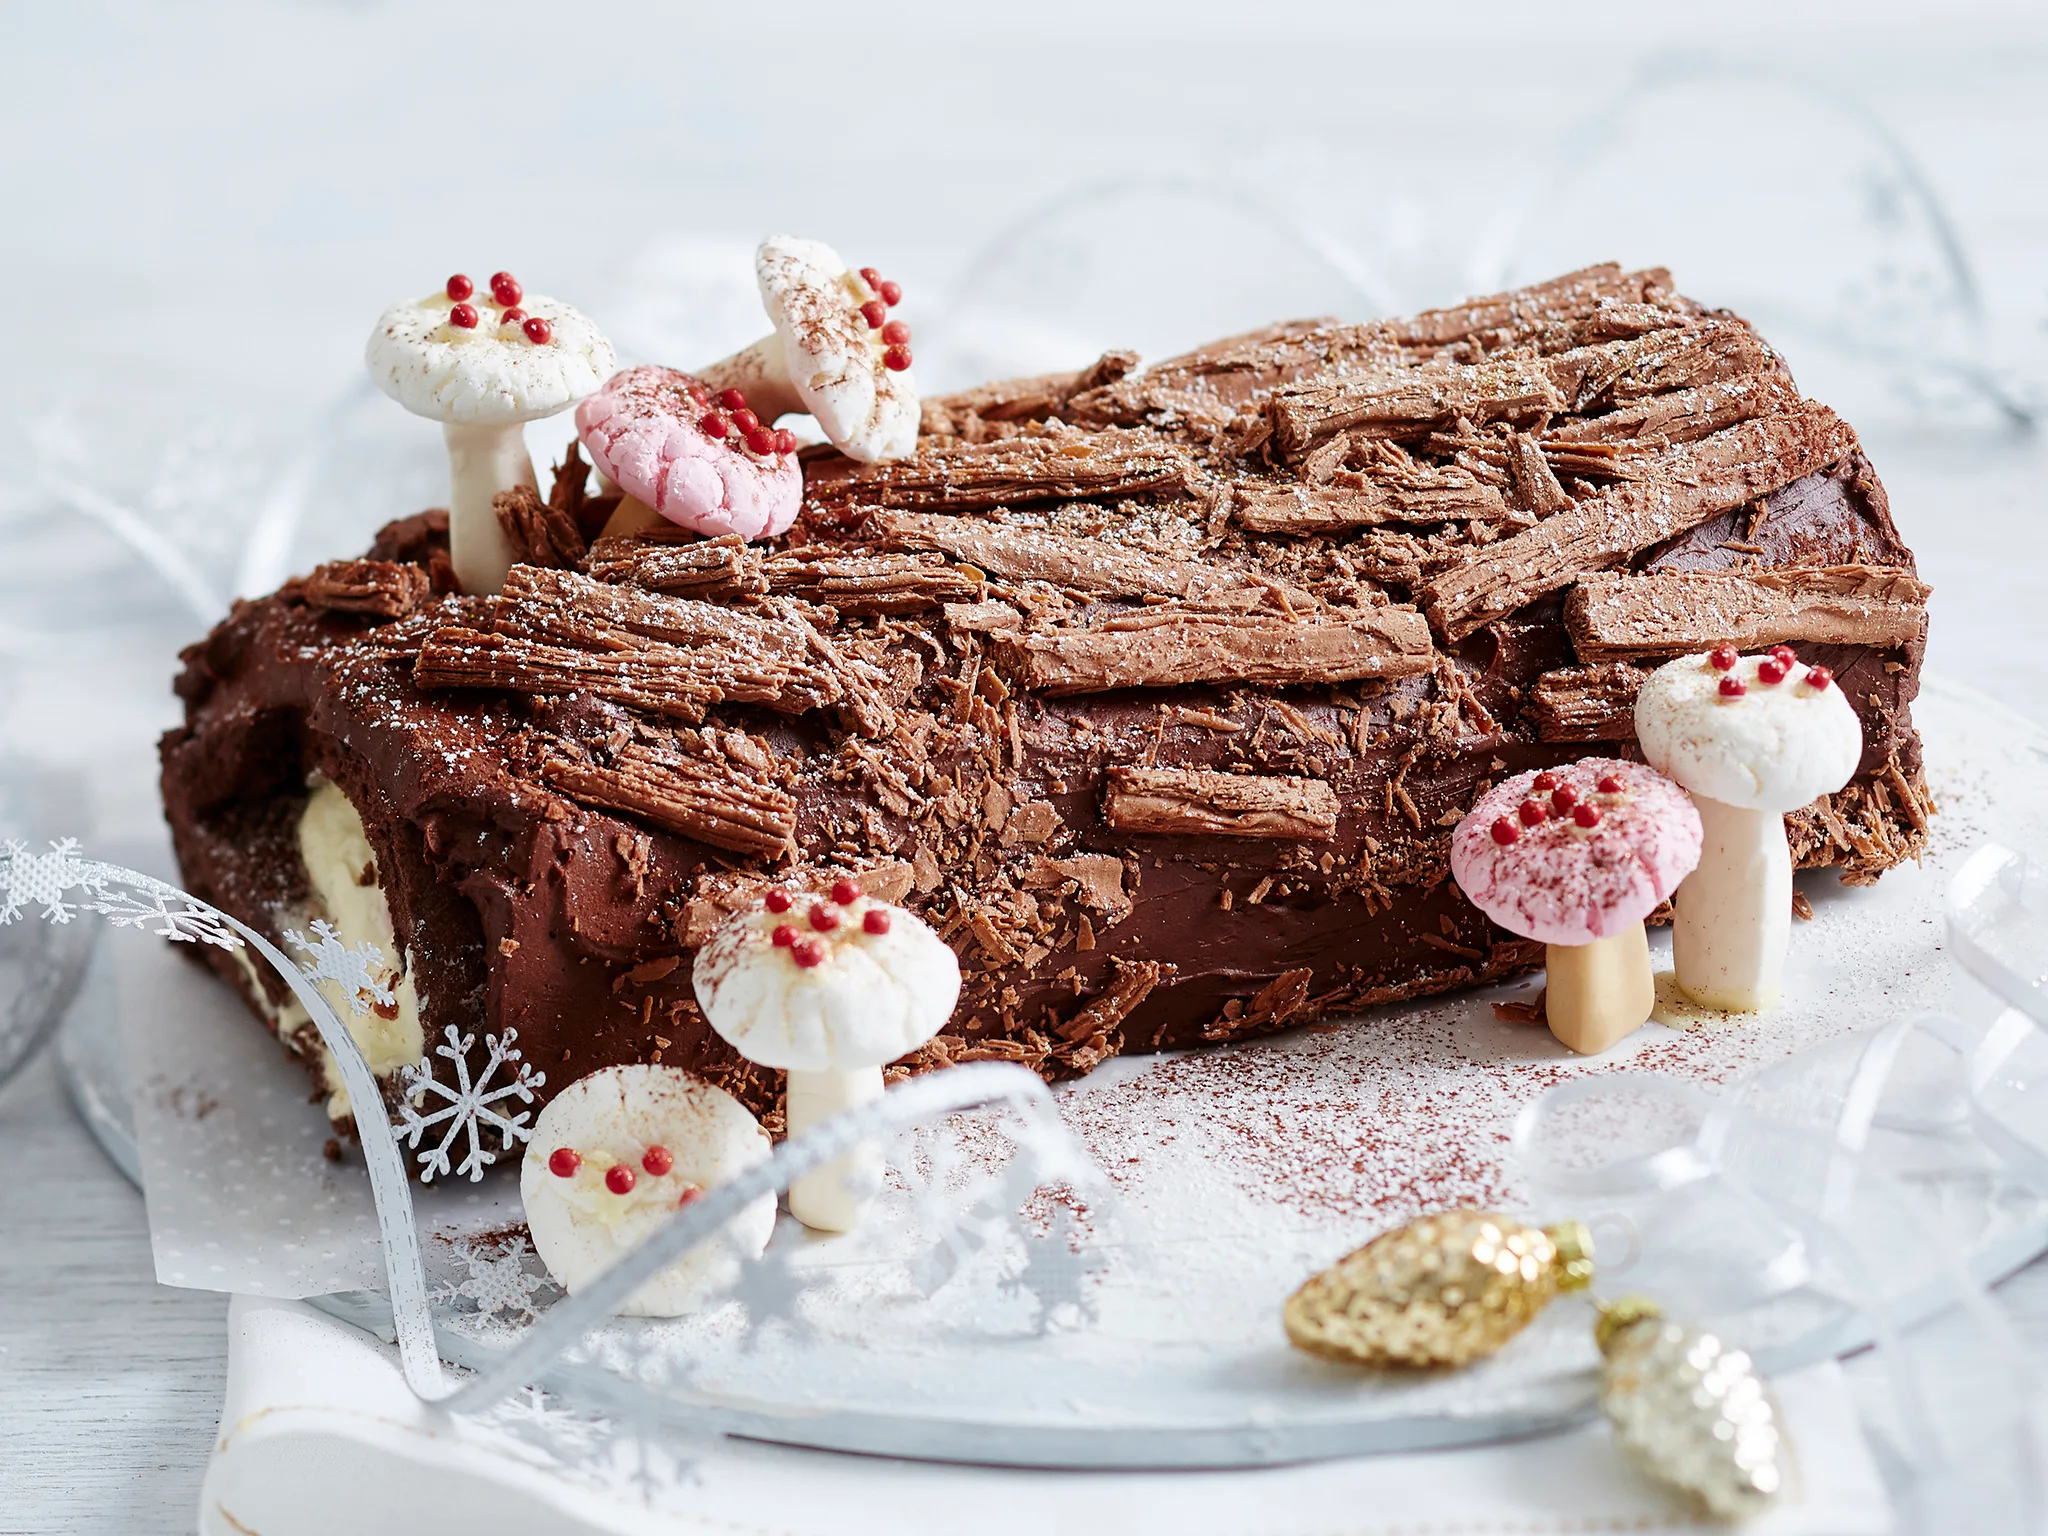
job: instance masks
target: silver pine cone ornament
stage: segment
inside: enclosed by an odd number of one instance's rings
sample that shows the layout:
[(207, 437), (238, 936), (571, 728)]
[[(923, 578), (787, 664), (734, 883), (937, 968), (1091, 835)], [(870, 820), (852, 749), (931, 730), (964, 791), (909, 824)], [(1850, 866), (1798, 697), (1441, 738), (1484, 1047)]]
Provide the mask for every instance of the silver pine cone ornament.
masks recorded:
[(1766, 1509), (1781, 1491), (1790, 1455), (1774, 1400), (1744, 1352), (1727, 1348), (1716, 1336), (1669, 1321), (1649, 1302), (1627, 1297), (1602, 1308), (1595, 1335), (1603, 1357), (1601, 1401), (1621, 1449), (1647, 1473), (1694, 1496), (1715, 1518), (1729, 1522), (1751, 1518)]
[(1282, 1315), (1286, 1332), (1295, 1346), (1327, 1358), (1378, 1368), (1460, 1366), (1497, 1351), (1559, 1293), (1588, 1286), (1593, 1276), (1590, 1237), (1577, 1221), (1541, 1230), (1489, 1212), (1461, 1209), (1425, 1216), (1381, 1235), (1307, 1281), (1288, 1299)]

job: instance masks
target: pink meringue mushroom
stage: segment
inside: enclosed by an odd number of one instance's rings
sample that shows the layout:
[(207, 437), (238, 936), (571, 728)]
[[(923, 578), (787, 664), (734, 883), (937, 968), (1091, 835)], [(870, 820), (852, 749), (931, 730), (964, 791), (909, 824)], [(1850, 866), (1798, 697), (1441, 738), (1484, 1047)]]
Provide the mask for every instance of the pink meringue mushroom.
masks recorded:
[[(635, 503), (680, 526), (708, 536), (735, 534), (750, 540), (781, 534), (795, 522), (803, 495), (794, 434), (766, 426), (747, 407), (745, 396), (734, 388), (715, 394), (696, 377), (668, 367), (642, 366), (621, 371), (576, 407), (577, 430), (598, 471)], [(624, 532), (635, 520), (624, 507), (607, 531)]]
[(1652, 769), (1622, 760), (1591, 758), (1567, 766), (1515, 775), (1484, 795), (1454, 830), (1451, 853), (1452, 875), (1468, 899), (1500, 927), (1547, 945), (1547, 1017), (1552, 1034), (1576, 1053), (1595, 1054), (1610, 1047), (1649, 1019), (1654, 1003), (1654, 983), (1643, 920), (1698, 863), (1702, 844), (1701, 818), (1685, 791)]

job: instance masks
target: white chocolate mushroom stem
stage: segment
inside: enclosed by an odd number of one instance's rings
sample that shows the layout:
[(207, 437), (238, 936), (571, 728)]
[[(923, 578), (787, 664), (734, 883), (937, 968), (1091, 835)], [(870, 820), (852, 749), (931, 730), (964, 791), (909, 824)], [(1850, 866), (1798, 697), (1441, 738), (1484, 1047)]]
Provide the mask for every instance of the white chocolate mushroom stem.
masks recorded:
[(1686, 997), (1701, 1006), (1734, 1012), (1757, 1012), (1771, 1007), (1778, 999), (1789, 936), (1793, 869), (1780, 811), (1741, 808), (1695, 792), (1692, 798), (1702, 820), (1703, 842), (1700, 863), (1676, 890), (1673, 948), (1676, 981)]
[(714, 397), (727, 389), (739, 389), (746, 397), (748, 407), (763, 424), (771, 424), (786, 414), (804, 414), (809, 411), (789, 376), (785, 349), (778, 333), (772, 332), (758, 342), (698, 372), (697, 376)]
[(451, 474), (450, 507), (450, 556), (456, 579), (465, 594), (495, 594), (501, 589), (513, 560), (511, 546), (491, 504), (497, 494), (521, 485), (537, 489), (537, 479), (524, 442), (522, 423), (444, 422)]
[(1549, 1028), (1555, 1037), (1573, 1051), (1587, 1055), (1602, 1053), (1648, 1020), (1654, 1006), (1654, 980), (1644, 926), (1639, 920), (1620, 932), (1583, 945), (1547, 945), (1547, 968), (1545, 1008)]
[[(863, 1143), (846, 1156), (796, 1179), (789, 1185), (788, 1202), (791, 1214), (809, 1228), (829, 1232), (846, 1232), (858, 1226), (881, 1186), (884, 1163), (879, 1143)], [(842, 1112), (879, 1098), (885, 1089), (880, 1065), (853, 1069), (810, 1072), (792, 1070), (787, 1073), (786, 1129), (794, 1137)]]

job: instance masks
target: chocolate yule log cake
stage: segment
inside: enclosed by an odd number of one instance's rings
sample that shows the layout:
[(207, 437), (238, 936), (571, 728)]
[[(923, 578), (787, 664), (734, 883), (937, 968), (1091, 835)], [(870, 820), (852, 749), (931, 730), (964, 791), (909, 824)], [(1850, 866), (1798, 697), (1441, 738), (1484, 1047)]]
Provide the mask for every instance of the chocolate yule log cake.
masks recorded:
[[(763, 465), (801, 469), (801, 515), (758, 543), (661, 524), (618, 533), (619, 494), (573, 448), (548, 493), (518, 484), (493, 504), (513, 564), (500, 592), (459, 592), (442, 511), (391, 522), (362, 559), (333, 563), (235, 611), (182, 659), (185, 723), (162, 740), (163, 796), (187, 887), (273, 937), (322, 917), (381, 941), (399, 1001), (352, 1023), (386, 1081), (452, 1028), (477, 1060), (508, 1030), (553, 1092), (595, 1069), (632, 1062), (687, 1067), (772, 1116), (781, 1075), (746, 1062), (708, 1028), (691, 990), (692, 956), (723, 918), (772, 886), (825, 891), (841, 876), (920, 915), (958, 952), (965, 984), (951, 1022), (898, 1069), (998, 1058), (1069, 1077), (1118, 1054), (1220, 1043), (1539, 968), (1544, 948), (1494, 926), (1448, 878), (1453, 827), (1502, 779), (1593, 753), (1636, 761), (1634, 695), (1659, 661), (1710, 647), (1787, 645), (1834, 676), (1864, 732), (1855, 779), (1786, 819), (1795, 861), (1862, 884), (1923, 849), (1932, 810), (1913, 722), (1928, 597), (1852, 428), (1798, 391), (1782, 361), (1745, 321), (1678, 296), (1667, 273), (1606, 266), (1400, 321), (1284, 323), (1139, 370), (1132, 354), (924, 401), (914, 443), (875, 463), (757, 429)], [(199, 948), (331, 1091), (316, 1036), (283, 987), (226, 952)]]

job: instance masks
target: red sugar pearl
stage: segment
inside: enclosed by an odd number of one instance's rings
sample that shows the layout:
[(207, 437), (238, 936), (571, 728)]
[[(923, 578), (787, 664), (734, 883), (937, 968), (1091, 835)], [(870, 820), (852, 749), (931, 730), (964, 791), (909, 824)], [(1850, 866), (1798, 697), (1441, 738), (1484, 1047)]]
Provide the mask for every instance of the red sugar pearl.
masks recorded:
[(1579, 798), (1578, 791), (1570, 784), (1560, 784), (1552, 794), (1552, 804), (1557, 813), (1561, 815), (1567, 812), (1577, 803)]
[(871, 267), (864, 267), (858, 270), (860, 276), (870, 289), (879, 289), (882, 281), (878, 269)]
[(892, 320), (882, 327), (882, 339), (888, 344), (908, 344), (911, 339), (911, 332), (906, 322), (899, 320)]
[(478, 313), (474, 306), (467, 303), (456, 303), (449, 312), (449, 324), (464, 329), (474, 329), (478, 323)]
[(772, 932), (771, 941), (774, 946), (787, 948), (793, 946), (797, 939), (797, 930), (791, 925), (783, 924), (777, 926)]
[(550, 1156), (547, 1165), (551, 1173), (560, 1178), (573, 1178), (580, 1169), (582, 1158), (573, 1148), (561, 1147), (554, 1150)]
[(1518, 815), (1524, 825), (1533, 827), (1542, 823), (1547, 819), (1548, 813), (1542, 804), (1533, 800), (1525, 800), (1518, 808)]
[(809, 920), (812, 927), (819, 932), (829, 932), (837, 927), (840, 920), (838, 914), (822, 902), (812, 907), (809, 914)]
[(727, 433), (727, 421), (716, 412), (708, 412), (699, 421), (700, 428), (710, 437), (723, 440)]
[(1624, 793), (1624, 785), (1622, 780), (1619, 776), (1610, 774), (1600, 780), (1597, 787), (1601, 793), (1612, 795)]
[(1576, 806), (1572, 813), (1573, 822), (1579, 827), (1589, 829), (1598, 825), (1601, 820), (1601, 813), (1596, 807), (1588, 803), (1583, 803)]
[(1504, 816), (1495, 820), (1491, 825), (1490, 832), (1494, 842), (1502, 846), (1509, 846), (1518, 841), (1521, 834), (1519, 828), (1513, 819)]
[(1555, 773), (1546, 770), (1538, 773), (1532, 781), (1532, 789), (1546, 792), (1555, 788), (1559, 782)]
[(797, 441), (793, 431), (786, 429), (777, 429), (774, 433), (774, 446), (776, 452), (786, 454), (795, 452), (797, 447)]
[(615, 1195), (624, 1196), (633, 1190), (637, 1182), (637, 1178), (632, 1168), (624, 1164), (615, 1164), (605, 1174), (605, 1186)]
[(1757, 677), (1759, 682), (1766, 685), (1775, 685), (1781, 683), (1787, 674), (1787, 667), (1774, 656), (1763, 658), (1758, 664)]
[(903, 371), (908, 369), (912, 362), (912, 354), (909, 347), (902, 345), (891, 345), (886, 349), (883, 360), (886, 367), (893, 371)]
[(721, 392), (718, 398), (719, 404), (729, 411), (739, 411), (745, 409), (747, 405), (746, 397), (742, 391), (736, 388), (730, 388)]
[(746, 440), (749, 450), (755, 454), (764, 457), (772, 455), (776, 448), (775, 434), (767, 428), (757, 426), (746, 433)]
[(667, 1175), (673, 1169), (674, 1161), (672, 1153), (663, 1146), (655, 1145), (646, 1149), (641, 1159), (641, 1166), (651, 1176), (659, 1177)]
[(1731, 676), (1722, 678), (1719, 685), (1719, 694), (1725, 698), (1738, 698), (1744, 696), (1747, 690), (1746, 685), (1741, 679)]
[(706, 407), (709, 403), (709, 393), (705, 386), (699, 382), (693, 380), (685, 386), (685, 393), (692, 403), (699, 407)]
[(1781, 663), (1788, 671), (1798, 660), (1796, 651), (1789, 644), (1780, 644), (1772, 648), (1770, 655)]
[(1823, 666), (1816, 666), (1809, 669), (1803, 680), (1806, 685), (1818, 691), (1826, 689), (1833, 680), (1831, 669)]
[(792, 958), (799, 967), (812, 968), (820, 964), (824, 957), (822, 948), (817, 941), (810, 939), (796, 941), (791, 950)]
[(526, 318), (525, 311), (516, 307), (503, 310), (498, 317), (500, 326), (517, 324)]
[(880, 299), (869, 301), (861, 306), (860, 312), (871, 330), (881, 328), (886, 321), (886, 307)]
[(788, 911), (793, 902), (788, 892), (780, 888), (773, 888), (767, 892), (764, 898), (764, 904), (770, 912), (779, 913)]
[(525, 320), (522, 329), (529, 341), (536, 345), (546, 345), (552, 340), (552, 331), (550, 322), (540, 317), (532, 317)]
[(683, 1189), (677, 1201), (678, 1208), (687, 1206), (700, 1197), (703, 1191), (696, 1186), (690, 1185)]
[(734, 410), (732, 420), (734, 428), (743, 435), (751, 434), (761, 423), (755, 413), (743, 406)]
[(849, 905), (860, 898), (863, 893), (858, 883), (849, 877), (836, 880), (831, 889), (832, 900), (839, 905)]
[(902, 297), (902, 288), (899, 284), (891, 280), (885, 280), (876, 285), (877, 290), (885, 304), (892, 307), (899, 303)]
[(1709, 651), (1708, 659), (1711, 666), (1718, 671), (1729, 671), (1738, 663), (1738, 654), (1733, 647), (1724, 645)]
[(863, 918), (863, 930), (870, 935), (883, 935), (890, 931), (891, 921), (889, 913), (880, 907), (868, 909)]
[(517, 305), (523, 296), (523, 288), (509, 272), (501, 271), (491, 275), (490, 286), (494, 299), (502, 306)]
[(448, 298), (453, 301), (461, 301), (469, 299), (474, 293), (474, 284), (470, 278), (462, 274), (455, 274), (448, 279), (445, 290)]

